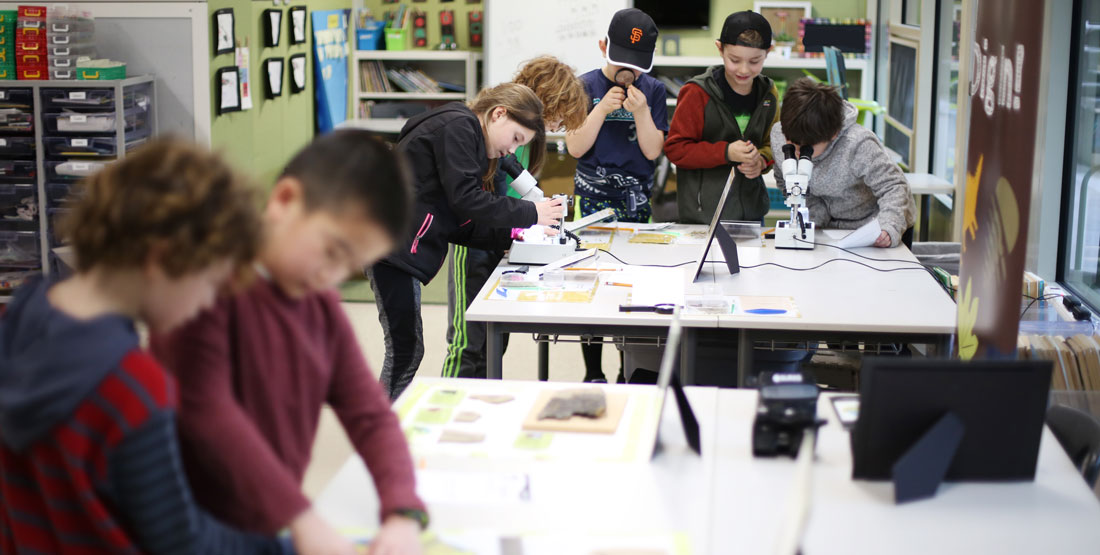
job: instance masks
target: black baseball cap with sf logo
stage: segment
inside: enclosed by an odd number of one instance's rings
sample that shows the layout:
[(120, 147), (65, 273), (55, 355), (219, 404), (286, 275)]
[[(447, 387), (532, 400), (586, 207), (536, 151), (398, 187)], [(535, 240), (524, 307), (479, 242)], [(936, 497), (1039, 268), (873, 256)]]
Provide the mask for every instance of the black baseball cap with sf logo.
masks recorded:
[(612, 64), (638, 70), (647, 74), (651, 69), (658, 36), (658, 30), (651, 17), (639, 9), (631, 8), (617, 11), (610, 22), (607, 37), (607, 61)]

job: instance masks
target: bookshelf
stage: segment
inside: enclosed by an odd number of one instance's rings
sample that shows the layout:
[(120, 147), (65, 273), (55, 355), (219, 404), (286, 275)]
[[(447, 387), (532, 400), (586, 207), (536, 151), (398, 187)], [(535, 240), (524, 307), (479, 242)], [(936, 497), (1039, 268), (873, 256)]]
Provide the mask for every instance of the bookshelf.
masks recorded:
[(431, 108), (448, 102), (472, 100), (479, 90), (479, 73), (482, 56), (479, 52), (460, 51), (406, 50), (400, 51), (360, 51), (354, 52), (353, 77), (355, 85), (356, 119), (349, 124), (383, 133), (398, 133), (408, 116), (423, 108)]

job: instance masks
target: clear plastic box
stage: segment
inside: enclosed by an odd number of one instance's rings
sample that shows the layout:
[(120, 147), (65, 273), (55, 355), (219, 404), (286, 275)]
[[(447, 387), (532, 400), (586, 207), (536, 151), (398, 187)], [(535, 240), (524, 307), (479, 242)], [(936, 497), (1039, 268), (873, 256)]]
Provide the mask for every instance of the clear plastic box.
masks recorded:
[(104, 137), (48, 137), (43, 138), (46, 154), (50, 156), (115, 156), (117, 152), (117, 146), (114, 138)]
[(35, 153), (35, 141), (33, 137), (29, 136), (0, 136), (0, 156), (7, 157), (33, 157)]
[[(0, 229), (0, 268), (41, 268), (39, 231), (16, 231)], [(4, 220), (0, 220), (1, 225)]]

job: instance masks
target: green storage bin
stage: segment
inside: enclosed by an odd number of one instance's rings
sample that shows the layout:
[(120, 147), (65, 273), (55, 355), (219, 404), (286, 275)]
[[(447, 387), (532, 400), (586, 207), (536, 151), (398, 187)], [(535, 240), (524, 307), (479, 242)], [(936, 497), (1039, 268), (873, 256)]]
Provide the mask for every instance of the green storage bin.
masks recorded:
[(0, 24), (6, 24), (10, 23), (12, 27), (12, 31), (14, 34), (14, 26), (17, 21), (17, 10), (0, 10)]
[(104, 68), (98, 67), (76, 67), (77, 80), (101, 80), (126, 79), (126, 65)]
[(385, 28), (385, 40), (386, 50), (407, 50), (409, 47), (409, 33), (408, 29)]
[(7, 65), (0, 65), (0, 80), (16, 80), (16, 69), (14, 64), (9, 66)]

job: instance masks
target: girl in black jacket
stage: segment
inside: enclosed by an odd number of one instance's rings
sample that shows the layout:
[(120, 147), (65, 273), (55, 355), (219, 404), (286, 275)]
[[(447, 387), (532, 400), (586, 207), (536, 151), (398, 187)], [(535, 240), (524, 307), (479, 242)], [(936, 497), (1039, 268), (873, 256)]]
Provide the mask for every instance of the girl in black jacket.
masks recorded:
[(371, 281), (385, 338), (386, 354), (379, 380), (395, 400), (413, 378), (423, 356), (423, 332), (420, 311), (420, 286), (433, 278), (445, 260), (449, 242), (486, 249), (507, 249), (514, 229), (555, 223), (564, 209), (559, 198), (536, 203), (493, 194), (491, 188), (499, 157), (513, 153), (518, 146), (531, 143), (532, 173), (538, 170), (545, 152), (545, 135), (541, 101), (527, 86), (507, 83), (482, 91), (470, 105), (451, 103), (410, 119), (401, 131), (397, 148), (408, 157), (414, 177), (416, 200), (414, 227), (406, 242), (371, 270)]

